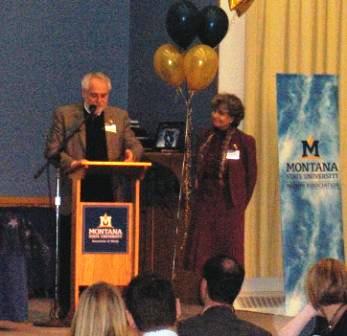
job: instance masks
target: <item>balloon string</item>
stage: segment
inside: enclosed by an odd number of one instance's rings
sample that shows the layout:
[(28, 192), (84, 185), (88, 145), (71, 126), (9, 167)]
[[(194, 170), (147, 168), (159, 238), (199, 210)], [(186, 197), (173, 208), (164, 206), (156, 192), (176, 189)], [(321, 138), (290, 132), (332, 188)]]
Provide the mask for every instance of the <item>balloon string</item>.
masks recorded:
[(237, 13), (234, 11), (231, 13), (230, 20), (230, 24), (234, 24), (236, 21), (238, 17)]
[(184, 154), (182, 166), (180, 187), (178, 203), (177, 217), (175, 233), (176, 235), (174, 250), (172, 269), (172, 279), (175, 279), (176, 275), (177, 246), (178, 245), (179, 223), (182, 222), (183, 236), (182, 242), (179, 248), (182, 257), (186, 243), (188, 234), (188, 229), (191, 218), (191, 205), (192, 183), (192, 99), (195, 91), (188, 91), (187, 95), (184, 95), (182, 88), (178, 88), (178, 91), (184, 99), (186, 107), (186, 116), (185, 139)]

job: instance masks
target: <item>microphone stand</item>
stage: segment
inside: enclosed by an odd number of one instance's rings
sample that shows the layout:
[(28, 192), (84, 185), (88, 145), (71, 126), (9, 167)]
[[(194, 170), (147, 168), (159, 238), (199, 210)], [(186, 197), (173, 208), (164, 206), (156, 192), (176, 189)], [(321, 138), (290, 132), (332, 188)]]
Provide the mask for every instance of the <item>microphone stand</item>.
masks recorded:
[(59, 305), (59, 283), (60, 279), (59, 246), (60, 216), (61, 197), (60, 195), (61, 169), (59, 165), (60, 155), (64, 150), (70, 140), (76, 133), (80, 132), (82, 126), (86, 123), (89, 118), (93, 118), (96, 107), (90, 105), (90, 115), (82, 120), (64, 139), (56, 151), (47, 157), (46, 162), (37, 171), (34, 175), (34, 179), (37, 179), (50, 164), (54, 165), (56, 169), (56, 194), (54, 199), (55, 209), (55, 266), (54, 289), (54, 302), (49, 314), (50, 318), (48, 321), (37, 321), (33, 323), (33, 325), (43, 327), (68, 327), (70, 324), (59, 319), (60, 306)]

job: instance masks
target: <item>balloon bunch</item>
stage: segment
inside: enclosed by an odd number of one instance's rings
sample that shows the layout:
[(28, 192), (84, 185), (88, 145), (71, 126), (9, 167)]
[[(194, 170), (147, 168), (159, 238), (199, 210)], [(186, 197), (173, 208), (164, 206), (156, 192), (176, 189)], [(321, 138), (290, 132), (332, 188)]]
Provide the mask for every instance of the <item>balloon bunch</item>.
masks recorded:
[[(176, 1), (169, 9), (166, 18), (166, 28), (168, 34), (177, 46), (167, 43), (160, 46), (155, 52), (153, 61), (155, 72), (163, 81), (176, 88), (178, 93), (184, 98), (186, 106), (186, 112), (184, 150), (182, 169), (182, 181), (180, 187), (178, 210), (178, 218), (176, 230), (177, 237), (183, 237), (179, 250), (184, 251), (191, 218), (192, 168), (192, 99), (195, 92), (207, 88), (215, 78), (218, 68), (218, 56), (214, 48), (222, 41), (228, 30), (229, 24), (227, 14), (220, 8), (216, 6), (208, 6), (199, 11), (193, 3), (187, 0)], [(175, 277), (177, 251), (177, 243), (176, 239), (172, 268), (172, 277)], [(197, 37), (202, 42), (186, 50)], [(181, 230), (177, 229), (180, 220), (182, 224)]]
[[(218, 56), (216, 52), (213, 48), (219, 44), (227, 33), (229, 24), (227, 15), (222, 9), (216, 6), (208, 6), (199, 11), (193, 3), (186, 0), (176, 2), (169, 8), (166, 19), (166, 27), (168, 34), (178, 47), (171, 44), (164, 44), (157, 49), (154, 55), (154, 68), (159, 77), (168, 84), (174, 87), (180, 87), (186, 79), (189, 91), (197, 91), (202, 90), (209, 86), (215, 77), (218, 69)], [(194, 46), (186, 52), (186, 50), (196, 37), (200, 39), (201, 43)]]

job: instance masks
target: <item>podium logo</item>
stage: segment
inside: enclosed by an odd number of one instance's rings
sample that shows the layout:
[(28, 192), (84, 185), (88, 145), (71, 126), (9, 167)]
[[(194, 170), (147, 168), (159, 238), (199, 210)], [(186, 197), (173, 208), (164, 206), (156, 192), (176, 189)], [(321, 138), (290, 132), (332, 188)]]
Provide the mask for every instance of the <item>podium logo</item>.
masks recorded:
[(319, 146), (319, 140), (314, 140), (313, 136), (311, 135), (306, 139), (308, 140), (302, 140), (303, 151), (302, 152), (302, 158), (305, 159), (310, 159), (308, 160), (316, 159), (320, 158), (318, 144)]
[(102, 228), (113, 228), (112, 223), (112, 217), (107, 215), (107, 213), (103, 214), (105, 215), (99, 217), (100, 221), (99, 226), (97, 227)]
[(115, 228), (112, 224), (112, 217), (104, 213), (104, 215), (98, 217), (100, 221), (99, 224), (96, 228), (89, 228), (88, 233), (88, 237), (89, 239), (93, 239), (93, 242), (103, 242), (101, 243), (110, 242), (118, 242), (118, 240), (123, 238), (123, 231), (119, 228)]

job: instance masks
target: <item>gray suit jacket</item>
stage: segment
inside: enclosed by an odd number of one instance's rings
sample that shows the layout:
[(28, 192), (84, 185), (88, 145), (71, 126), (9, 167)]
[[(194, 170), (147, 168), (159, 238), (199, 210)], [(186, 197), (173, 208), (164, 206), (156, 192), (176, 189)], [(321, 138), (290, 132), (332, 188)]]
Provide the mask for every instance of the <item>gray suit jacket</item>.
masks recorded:
[[(136, 138), (133, 132), (130, 128), (130, 123), (127, 111), (114, 107), (108, 106), (104, 111), (105, 129), (108, 157), (109, 161), (119, 161), (123, 160), (124, 149), (130, 149), (134, 153), (136, 161), (140, 160), (143, 150), (141, 143)], [(83, 122), (84, 118), (83, 104), (74, 104), (59, 107), (55, 110), (53, 118), (53, 123), (48, 136), (46, 145), (45, 156), (48, 157), (57, 152), (61, 144), (67, 136)], [(80, 128), (80, 131), (74, 134), (69, 140), (61, 154), (59, 163), (64, 173), (67, 173), (73, 160), (85, 159), (86, 149), (86, 128), (84, 123)], [(71, 181), (65, 177), (62, 181), (62, 185), (61, 189), (63, 194), (61, 212), (68, 215), (71, 211)]]
[(212, 307), (208, 309), (201, 315), (190, 318), (179, 323), (178, 328), (178, 335), (181, 336), (271, 336), (271, 333), (249, 322), (237, 318), (237, 316), (228, 307), (218, 306), (216, 307)]

